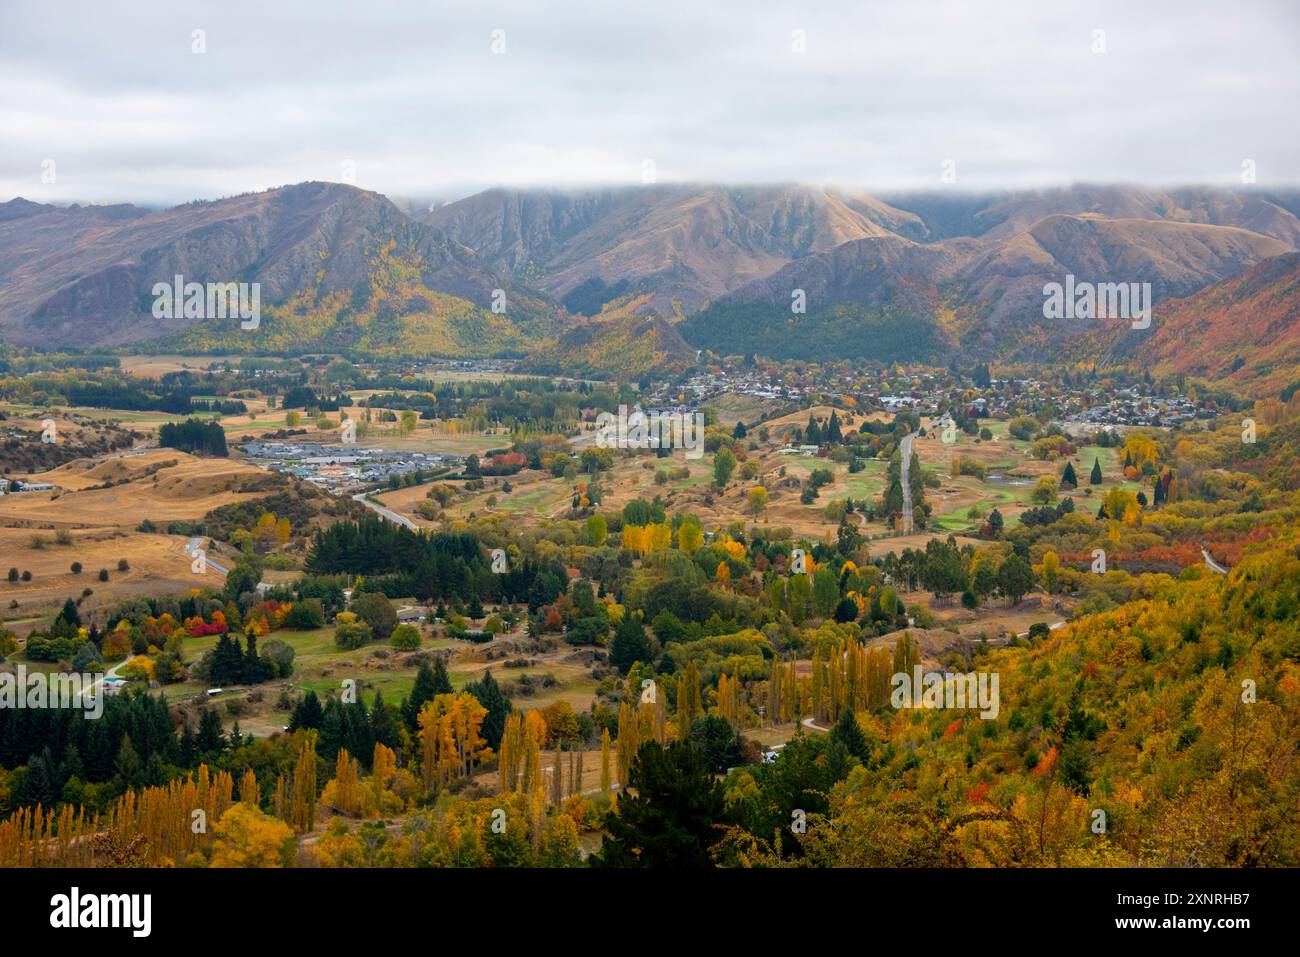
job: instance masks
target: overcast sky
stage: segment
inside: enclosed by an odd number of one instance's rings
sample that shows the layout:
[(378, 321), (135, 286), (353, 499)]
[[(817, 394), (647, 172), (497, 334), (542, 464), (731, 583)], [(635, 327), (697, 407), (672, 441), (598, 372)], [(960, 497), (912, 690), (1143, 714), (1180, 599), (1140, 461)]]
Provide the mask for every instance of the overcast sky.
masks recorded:
[[(357, 185), (397, 196), (446, 199), (496, 185), (640, 184), (651, 160), (657, 181), (800, 182), (883, 191), (916, 188), (993, 189), (1087, 182), (1240, 184), (1243, 160), (1253, 160), (1260, 187), (1300, 183), (1300, 3), (1295, 0), (1052, 2), (761, 0), (461, 0), (256, 2), (0, 0), (0, 200), (174, 203), (317, 179), (348, 181), (350, 160)], [(942, 182), (945, 160), (955, 161), (956, 184)], [(193, 52), (195, 30), (203, 30), (206, 52)]]

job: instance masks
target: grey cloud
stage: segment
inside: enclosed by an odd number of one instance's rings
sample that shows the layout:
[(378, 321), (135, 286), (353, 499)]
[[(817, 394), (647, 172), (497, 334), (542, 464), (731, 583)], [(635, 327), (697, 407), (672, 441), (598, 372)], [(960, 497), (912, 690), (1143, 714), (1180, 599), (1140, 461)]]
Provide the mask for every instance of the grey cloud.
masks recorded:
[[(1300, 14), (1289, 0), (1055, 3), (963, 1), (789, 4), (754, 0), (623, 2), (244, 2), (7, 2), (0, 11), (0, 198), (167, 203), (265, 188), (312, 178), (339, 179), (343, 159), (356, 161), (358, 185), (400, 196), (447, 196), (489, 186), (640, 182), (642, 159), (654, 159), (661, 180), (753, 182), (798, 180), (870, 189), (937, 188), (942, 160), (956, 159), (961, 187), (985, 189), (1079, 181), (1236, 183), (1242, 159), (1256, 160), (1261, 186), (1300, 181), (1300, 142), (1295, 139), (1300, 77), (1294, 69)], [(189, 52), (193, 29), (206, 30), (207, 53)], [(41, 183), (41, 161), (57, 161), (57, 183)], [(489, 51), (493, 29), (505, 30), (507, 54)], [(794, 29), (806, 31), (808, 53), (790, 52)], [(1106, 54), (1090, 52), (1093, 29), (1106, 32)]]

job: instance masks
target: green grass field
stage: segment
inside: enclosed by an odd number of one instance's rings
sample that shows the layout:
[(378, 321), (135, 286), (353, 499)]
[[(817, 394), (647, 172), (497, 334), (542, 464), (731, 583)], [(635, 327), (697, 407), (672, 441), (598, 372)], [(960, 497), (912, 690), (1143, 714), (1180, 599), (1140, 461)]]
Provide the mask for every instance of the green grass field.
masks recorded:
[[(354, 678), (369, 699), (376, 689), (382, 691), (386, 701), (394, 702), (410, 692), (417, 668), (395, 666), (390, 670), (378, 671), (366, 664), (374, 658), (376, 651), (393, 651), (388, 642), (372, 642), (357, 649), (339, 649), (334, 641), (334, 627), (327, 626), (316, 630), (277, 630), (259, 640), (260, 648), (273, 640), (283, 641), (295, 650), (294, 672), (289, 680), (297, 688), (315, 690), (318, 694), (338, 692), (344, 678)], [(164, 686), (163, 691), (169, 701), (179, 701), (205, 694), (210, 684), (196, 680)], [(191, 664), (217, 644), (216, 635), (185, 639), (184, 648), (185, 660)], [(426, 637), (419, 648), (424, 651), (468, 647), (465, 643), (451, 639)], [(458, 671), (453, 667), (450, 674), (454, 687), (459, 688), (475, 678), (477, 671)], [(530, 669), (521, 669), (511, 674), (530, 674)], [(545, 673), (545, 667), (531, 670), (535, 674)]]
[(549, 515), (561, 502), (569, 498), (567, 490), (549, 484), (535, 489), (508, 494), (496, 493), (497, 503), (495, 509), (512, 513), (526, 512), (539, 516)]

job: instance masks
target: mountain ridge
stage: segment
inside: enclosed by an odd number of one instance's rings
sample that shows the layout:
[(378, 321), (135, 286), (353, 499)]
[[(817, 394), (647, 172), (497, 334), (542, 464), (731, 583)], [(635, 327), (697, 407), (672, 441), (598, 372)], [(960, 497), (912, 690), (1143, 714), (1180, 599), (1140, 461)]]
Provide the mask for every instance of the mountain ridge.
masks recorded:
[[(0, 339), (27, 345), (154, 346), (196, 351), (334, 349), (365, 355), (530, 356), (536, 364), (571, 362), (613, 375), (682, 364), (695, 350), (812, 359), (835, 357), (948, 361), (958, 357), (1036, 361), (1066, 354), (1098, 354), (1085, 340), (1111, 343), (1114, 330), (1101, 320), (1064, 324), (1043, 318), (1044, 286), (1073, 274), (1079, 281), (1150, 283), (1156, 309), (1295, 250), (1300, 237), (1300, 194), (1201, 187), (1157, 189), (1087, 184), (1043, 191), (883, 195), (800, 185), (658, 184), (571, 190), (487, 190), (410, 216), (382, 194), (337, 183), (310, 182), (158, 210), (129, 205), (56, 207), (19, 198), (0, 205)], [(254, 333), (205, 321), (153, 318), (151, 288), (180, 274), (188, 281), (259, 281), (265, 321)], [(662, 355), (655, 361), (631, 339), (638, 327)], [(636, 353), (636, 363), (610, 362), (619, 349)], [(807, 306), (801, 314), (790, 310), (797, 289)], [(637, 323), (633, 315), (669, 320), (664, 325)]]

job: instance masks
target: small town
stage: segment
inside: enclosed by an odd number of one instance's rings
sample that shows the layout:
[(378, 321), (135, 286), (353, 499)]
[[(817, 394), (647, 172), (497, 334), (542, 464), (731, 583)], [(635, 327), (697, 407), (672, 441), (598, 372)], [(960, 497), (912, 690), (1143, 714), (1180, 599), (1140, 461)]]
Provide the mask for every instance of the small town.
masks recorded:
[(271, 441), (254, 441), (241, 446), (245, 455), (259, 466), (311, 482), (336, 493), (355, 492), (368, 487), (419, 474), (424, 477), (452, 468), (462, 462), (464, 457), (442, 453), (384, 449), (349, 445), (329, 445), (313, 442), (294, 443)]

